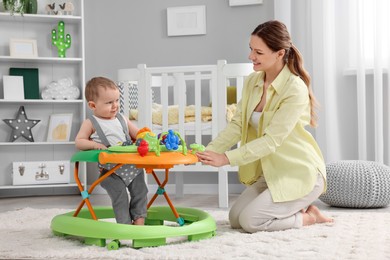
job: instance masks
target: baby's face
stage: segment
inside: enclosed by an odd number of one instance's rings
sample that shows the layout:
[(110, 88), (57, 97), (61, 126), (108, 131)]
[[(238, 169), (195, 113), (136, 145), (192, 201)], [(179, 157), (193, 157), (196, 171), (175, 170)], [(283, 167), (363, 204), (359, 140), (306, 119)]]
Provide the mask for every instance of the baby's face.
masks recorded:
[(99, 91), (99, 98), (94, 102), (95, 106), (93, 110), (94, 111), (94, 115), (100, 118), (105, 119), (114, 119), (119, 110), (119, 98), (120, 94), (118, 89), (108, 89), (100, 88)]

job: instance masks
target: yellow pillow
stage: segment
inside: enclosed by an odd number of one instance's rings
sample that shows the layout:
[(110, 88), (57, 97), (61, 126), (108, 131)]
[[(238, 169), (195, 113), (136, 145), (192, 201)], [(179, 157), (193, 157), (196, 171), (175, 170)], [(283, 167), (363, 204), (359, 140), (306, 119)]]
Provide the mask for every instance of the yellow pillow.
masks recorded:
[[(236, 104), (237, 102), (236, 86), (228, 86), (227, 89), (227, 105)], [(210, 101), (210, 106), (211, 108), (212, 104)]]
[(227, 89), (227, 105), (235, 104), (237, 103), (236, 86), (228, 86)]

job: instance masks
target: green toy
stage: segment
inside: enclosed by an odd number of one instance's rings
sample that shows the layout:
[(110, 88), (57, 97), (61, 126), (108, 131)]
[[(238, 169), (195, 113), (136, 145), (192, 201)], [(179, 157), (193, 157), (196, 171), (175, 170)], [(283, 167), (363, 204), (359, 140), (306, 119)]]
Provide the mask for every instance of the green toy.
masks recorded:
[(205, 151), (205, 146), (201, 144), (199, 144), (193, 143), (195, 144), (191, 144), (190, 147), (192, 151), (192, 154), (195, 154), (197, 152), (201, 152)]
[(65, 33), (65, 23), (61, 20), (58, 24), (58, 31), (55, 30), (57, 29), (53, 29), (51, 33), (52, 37), (52, 45), (56, 46), (58, 50), (58, 57), (65, 58), (66, 56), (65, 54), (67, 49), (69, 49), (71, 45), (71, 38), (70, 34), (66, 34), (64, 37)]
[[(58, 236), (71, 236), (84, 238), (84, 243), (89, 245), (106, 246), (110, 250), (117, 250), (120, 246), (120, 240), (132, 240), (132, 247), (136, 248), (165, 245), (166, 243), (166, 238), (187, 236), (188, 241), (195, 241), (213, 237), (216, 233), (216, 224), (214, 219), (207, 213), (201, 210), (189, 208), (176, 208), (180, 214), (184, 219), (185, 226), (173, 226), (164, 225), (164, 221), (176, 222), (175, 217), (169, 207), (151, 207), (148, 211), (145, 226), (120, 224), (106, 221), (98, 221), (91, 219), (91, 215), (87, 209), (80, 210), (78, 217), (73, 217), (74, 212), (71, 212), (55, 216), (51, 222), (51, 228), (54, 234)], [(95, 207), (94, 209), (96, 214), (99, 219), (103, 219), (114, 218), (114, 213), (111, 207)], [(111, 240), (108, 244), (105, 240)]]
[(158, 140), (157, 140), (156, 136), (155, 136), (150, 133), (146, 133), (143, 138), (147, 142), (149, 146), (149, 150), (154, 151), (158, 148), (156, 147), (159, 146)]

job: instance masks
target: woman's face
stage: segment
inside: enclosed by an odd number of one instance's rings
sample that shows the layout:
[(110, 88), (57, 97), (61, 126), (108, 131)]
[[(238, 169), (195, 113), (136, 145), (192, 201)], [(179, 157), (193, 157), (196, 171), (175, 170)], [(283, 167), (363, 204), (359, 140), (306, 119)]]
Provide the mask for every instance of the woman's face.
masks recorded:
[(269, 48), (261, 38), (255, 35), (251, 35), (249, 46), (250, 48), (250, 53), (248, 58), (252, 61), (254, 71), (267, 71), (271, 70), (279, 64), (277, 63), (282, 60), (284, 52), (281, 55), (281, 51), (274, 52)]

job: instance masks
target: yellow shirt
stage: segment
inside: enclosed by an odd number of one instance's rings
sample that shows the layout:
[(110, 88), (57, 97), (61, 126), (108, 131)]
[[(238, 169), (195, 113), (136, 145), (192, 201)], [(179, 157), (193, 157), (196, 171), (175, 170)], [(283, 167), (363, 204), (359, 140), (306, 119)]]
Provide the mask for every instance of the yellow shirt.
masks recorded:
[[(205, 149), (226, 154), (232, 166), (239, 166), (239, 177), (242, 184), (250, 185), (256, 182), (263, 174), (274, 201), (278, 202), (295, 200), (304, 196), (311, 192), (317, 180), (317, 174), (321, 173), (326, 181), (326, 170), (322, 154), (314, 138), (305, 128), (310, 122), (310, 106), (308, 89), (304, 82), (297, 76), (291, 73), (287, 64), (267, 89), (266, 103), (260, 118), (258, 129), (254, 129), (249, 123), (252, 113), (262, 97), (264, 78), (264, 72), (255, 72), (248, 76), (245, 82), (241, 100), (238, 104), (236, 113), (228, 125)], [(227, 151), (234, 145), (241, 141), (240, 148)]]

